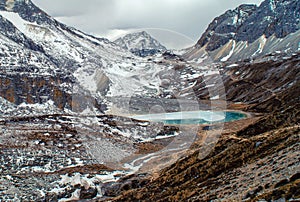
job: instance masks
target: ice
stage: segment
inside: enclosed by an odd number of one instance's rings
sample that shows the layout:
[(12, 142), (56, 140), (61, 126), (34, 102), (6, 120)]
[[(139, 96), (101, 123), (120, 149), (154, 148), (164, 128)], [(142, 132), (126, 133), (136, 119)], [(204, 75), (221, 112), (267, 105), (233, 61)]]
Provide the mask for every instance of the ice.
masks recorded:
[(174, 120), (193, 119), (202, 119), (206, 121), (220, 121), (225, 119), (225, 113), (221, 111), (188, 111), (184, 112), (165, 113), (157, 114), (152, 114), (140, 115), (132, 116), (130, 117), (136, 119), (140, 120), (153, 121)]
[(116, 171), (112, 172), (107, 172), (101, 175), (96, 175), (96, 177), (94, 177), (103, 183), (115, 181), (117, 181), (119, 178), (115, 176), (120, 176), (122, 174), (124, 175), (125, 172), (123, 171)]
[(220, 99), (220, 96), (218, 95), (215, 96), (210, 98), (210, 100), (216, 100)]
[(237, 67), (239, 65), (237, 64), (232, 64), (226, 67), (230, 68), (233, 67)]
[(213, 70), (209, 70), (204, 72), (203, 76), (209, 76), (219, 74), (219, 71)]

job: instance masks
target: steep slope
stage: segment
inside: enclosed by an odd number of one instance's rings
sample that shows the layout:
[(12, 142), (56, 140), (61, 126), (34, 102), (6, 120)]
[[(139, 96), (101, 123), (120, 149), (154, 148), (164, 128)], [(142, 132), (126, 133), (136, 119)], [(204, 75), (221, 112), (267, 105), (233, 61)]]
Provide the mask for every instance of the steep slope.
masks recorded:
[(285, 1), (281, 0), (266, 0), (258, 7), (251, 5), (243, 5), (233, 10), (229, 10), (222, 15), (214, 19), (197, 43), (186, 55), (188, 57), (194, 57), (199, 52), (207, 51), (209, 56), (216, 61), (234, 61), (257, 57), (276, 52), (292, 53), (295, 51), (299, 50), (299, 45), (300, 5), (298, 0), (289, 0)]
[(145, 56), (154, 55), (157, 53), (166, 51), (167, 50), (164, 46), (160, 44), (160, 42), (155, 39), (145, 31), (140, 31), (142, 32), (139, 32), (127, 34), (125, 36), (121, 37), (114, 41), (114, 43), (138, 56), (145, 57)]
[[(113, 197), (107, 201), (210, 201), (214, 200), (239, 201), (298, 201), (300, 197), (299, 187), (300, 183), (299, 169), (300, 169), (299, 156), (300, 130), (299, 126), (300, 116), (299, 94), (300, 90), (300, 53), (287, 58), (277, 54), (272, 60), (269, 56), (267, 61), (252, 63), (243, 63), (230, 67), (224, 67), (222, 74), (229, 99), (239, 103), (249, 103), (242, 109), (252, 112), (259, 112), (259, 117), (253, 122), (247, 120), (243, 128), (233, 132), (223, 133), (210, 153), (206, 155), (205, 147), (210, 144), (209, 137), (205, 131), (199, 131), (199, 140), (196, 141), (191, 154), (181, 159), (171, 166), (148, 178), (136, 177), (121, 182), (127, 186), (121, 186), (117, 189), (107, 190), (106, 195)], [(224, 127), (232, 129), (238, 126), (238, 122)]]
[[(27, 103), (44, 103), (52, 99), (58, 108), (76, 108), (81, 110), (86, 108), (80, 99), (91, 100), (86, 103), (93, 103), (100, 111), (105, 110), (104, 105), (110, 105), (105, 96), (116, 96), (149, 95), (156, 96), (160, 92), (159, 88), (161, 81), (157, 72), (168, 70), (169, 65), (163, 65), (148, 61), (134, 55), (106, 39), (98, 38), (85, 34), (73, 28), (68, 27), (52, 18), (33, 4), (30, 0), (0, 0), (0, 22), (2, 28), (0, 32), (2, 53), (1, 62), (1, 96), (16, 104)], [(158, 45), (155, 47), (164, 48), (152, 40), (148, 43)], [(142, 71), (144, 76), (140, 76)], [(36, 89), (31, 87), (36, 85)]]
[[(187, 64), (179, 58), (166, 53), (148, 58), (138, 57), (106, 39), (98, 38), (88, 35), (60, 23), (40, 10), (29, 1), (22, 0), (14, 1), (1, 0), (1, 7), (0, 14), (3, 27), (0, 34), (3, 53), (1, 59), (1, 83), (0, 96), (11, 102), (18, 105), (22, 103), (31, 104), (40, 104), (52, 101), (60, 109), (68, 108), (74, 111), (82, 111), (88, 107), (101, 112), (108, 110), (115, 113), (120, 107), (114, 107), (114, 98), (124, 97), (128, 98), (135, 97), (166, 98), (193, 97), (190, 78), (210, 74), (218, 74), (218, 70), (209, 70), (209, 65), (195, 68), (193, 64)], [(149, 44), (153, 43), (162, 49), (156, 42), (150, 40)]]
[(214, 19), (212, 23), (210, 24), (205, 32), (202, 36), (197, 43), (197, 44), (200, 48), (206, 45), (207, 45), (206, 50), (211, 51), (212, 51), (224, 45), (230, 40), (235, 38), (237, 33), (240, 26), (245, 23), (249, 16), (254, 13), (257, 9), (258, 8), (254, 5), (242, 5), (237, 8), (233, 10), (230, 10), (226, 12), (222, 15)]
[[(241, 201), (299, 199), (299, 110), (300, 65), (299, 52), (294, 52), (294, 44), (289, 42), (297, 39), (297, 32), (281, 35), (274, 30), (265, 43), (264, 37), (259, 39), (270, 52), (289, 46), (291, 53), (275, 53), (249, 60), (212, 64), (187, 62), (169, 53), (147, 58), (138, 57), (105, 39), (97, 38), (83, 33), (58, 22), (32, 4), (30, 0), (0, 0), (0, 47), (1, 51), (0, 78), (0, 201), (47, 201), (90, 200), (141, 201), (207, 201), (218, 200)], [(226, 108), (243, 110), (258, 116), (236, 122), (226, 123), (223, 130), (219, 130), (219, 125), (202, 127), (198, 133), (198, 138), (186, 155), (175, 163), (152, 175), (137, 172), (145, 163), (153, 161), (155, 166), (161, 162), (178, 159), (178, 149), (187, 148), (185, 139), (191, 139), (189, 133), (195, 135), (197, 131), (193, 130), (180, 135), (178, 148), (171, 148), (167, 156), (160, 157), (160, 150), (170, 143), (180, 132), (178, 127), (135, 120), (123, 117), (106, 115), (96, 115), (115, 99), (122, 100), (116, 108), (127, 107), (135, 113), (142, 113), (161, 110), (170, 111), (186, 110), (181, 105), (191, 109), (193, 102), (181, 103), (182, 99), (202, 99), (204, 104), (196, 102), (196, 105), (214, 110), (222, 108), (224, 100), (228, 99)], [(230, 31), (238, 30), (259, 10), (263, 11), (262, 5), (258, 8), (251, 6), (241, 6), (236, 10), (227, 13), (220, 28), (217, 24), (211, 26), (215, 33), (224, 32), (224, 37), (219, 37), (218, 44), (214, 44), (208, 33), (205, 39), (203, 48), (191, 50), (205, 55), (207, 43), (211, 43), (212, 51), (208, 51), (211, 57), (219, 58), (224, 61), (233, 60), (236, 54), (246, 58), (254, 57), (251, 51), (260, 51), (251, 42), (250, 36), (246, 36), (250, 50), (238, 46), (242, 42), (232, 34), (226, 34), (226, 24), (235, 21), (234, 25), (228, 27)], [(295, 1), (274, 1), (274, 5), (285, 8), (294, 5)], [(220, 137), (216, 143), (210, 134), (215, 134)], [(240, 53), (235, 47), (240, 47)]]

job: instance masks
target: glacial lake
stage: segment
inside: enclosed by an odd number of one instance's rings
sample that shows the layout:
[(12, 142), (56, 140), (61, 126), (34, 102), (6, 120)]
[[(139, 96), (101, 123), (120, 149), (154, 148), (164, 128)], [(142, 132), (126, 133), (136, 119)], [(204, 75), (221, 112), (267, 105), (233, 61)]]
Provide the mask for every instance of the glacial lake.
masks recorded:
[(232, 111), (187, 111), (185, 112), (163, 113), (154, 114), (150, 114), (131, 116), (131, 118), (148, 121), (155, 122), (162, 122), (168, 125), (180, 125), (201, 124), (209, 124), (235, 121), (243, 119), (247, 117), (247, 115), (243, 113)]

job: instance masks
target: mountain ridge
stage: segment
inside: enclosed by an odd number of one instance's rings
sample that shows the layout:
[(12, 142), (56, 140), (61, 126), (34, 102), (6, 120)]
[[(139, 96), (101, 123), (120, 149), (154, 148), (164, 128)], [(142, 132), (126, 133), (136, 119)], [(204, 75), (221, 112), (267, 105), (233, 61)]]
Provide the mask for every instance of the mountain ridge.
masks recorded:
[[(264, 34), (268, 38), (274, 34), (278, 38), (283, 38), (289, 34), (298, 31), (299, 29), (300, 18), (299, 1), (293, 0), (284, 1), (280, 0), (267, 0), (262, 2), (260, 6), (252, 5), (242, 5), (233, 10), (226, 11), (225, 13), (214, 19), (197, 43), (201, 48), (211, 40), (219, 45), (208, 45), (206, 50), (212, 51), (223, 45), (231, 39), (238, 41), (247, 41), (252, 43)], [(223, 42), (218, 44), (219, 40), (216, 38), (208, 38), (211, 34), (211, 32), (214, 33), (211, 37), (218, 37), (214, 35), (220, 35), (219, 37), (223, 37), (222, 34), (228, 34), (232, 33), (232, 36), (228, 38)], [(230, 18), (234, 21), (229, 24)]]
[(186, 52), (185, 56), (189, 59), (200, 57), (205, 52), (212, 60), (217, 61), (225, 62), (229, 60), (235, 61), (260, 57), (269, 54), (277, 52), (285, 52), (291, 54), (296, 51), (300, 50), (299, 42), (300, 30), (300, 3), (296, 0), (289, 0), (285, 1), (281, 0), (265, 0), (258, 7), (254, 5), (242, 5), (233, 10), (229, 10), (212, 21), (209, 25), (207, 29), (198, 41), (195, 46), (191, 48)]
[[(227, 200), (234, 201), (273, 200), (284, 201), (300, 198), (299, 188), (300, 182), (299, 123), (300, 53), (296, 45), (300, 31), (288, 34), (281, 40), (273, 36), (262, 35), (252, 43), (235, 40), (230, 33), (249, 18), (240, 14), (254, 12), (259, 8), (244, 5), (235, 11), (228, 11), (220, 28), (217, 23), (211, 27), (230, 35), (219, 48), (206, 52), (207, 42), (200, 50), (194, 49), (197, 61), (192, 62), (169, 52), (142, 58), (106, 39), (95, 37), (60, 23), (38, 9), (27, 0), (0, 0), (5, 9), (0, 11), (0, 113), (0, 201), (68, 201), (72, 200), (105, 201), (201, 201)], [(189, 111), (200, 109), (216, 111), (233, 110), (248, 114), (244, 119), (232, 122), (195, 126), (177, 126), (132, 119), (132, 114), (145, 114)], [(198, 57), (198, 51), (206, 57), (206, 61)], [(271, 5), (276, 6), (280, 0)]]

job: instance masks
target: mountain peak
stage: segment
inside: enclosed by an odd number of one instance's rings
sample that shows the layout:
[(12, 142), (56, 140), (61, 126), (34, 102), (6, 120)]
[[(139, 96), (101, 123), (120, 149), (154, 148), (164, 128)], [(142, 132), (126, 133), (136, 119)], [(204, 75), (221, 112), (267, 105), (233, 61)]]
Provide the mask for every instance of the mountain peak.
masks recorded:
[(150, 36), (146, 31), (142, 31), (140, 32), (135, 32), (138, 34)]
[(255, 5), (242, 5), (233, 10), (229, 10), (220, 16), (214, 19), (200, 39), (197, 44), (200, 47), (206, 46), (207, 51), (213, 51), (226, 44), (231, 40), (240, 41), (245, 41), (251, 43), (263, 36), (269, 37), (274, 35), (278, 38), (282, 38), (288, 35), (288, 34), (296, 32), (299, 28), (300, 20), (299, 22), (300, 12), (300, 2), (297, 0), (266, 0), (258, 7)]
[(226, 11), (226, 12), (218, 17), (215, 18), (209, 25), (207, 29), (197, 43), (200, 47), (207, 45), (207, 50), (211, 51), (216, 49), (223, 45), (224, 45), (230, 40), (234, 38), (236, 33), (238, 29), (252, 13), (256, 11), (257, 7), (256, 5), (251, 5), (243, 4), (235, 9)]
[(114, 41), (114, 43), (115, 43), (121, 47), (132, 52), (133, 54), (144, 57), (149, 55), (153, 55), (159, 52), (166, 51), (167, 49), (157, 40), (153, 38), (150, 34), (145, 31), (139, 31), (141, 32), (130, 33), (122, 37), (121, 37)]
[(52, 18), (38, 7), (30, 0), (0, 0), (0, 11), (6, 11), (11, 12), (18, 13), (20, 17), (29, 22), (34, 22), (38, 24), (44, 24), (46, 23), (51, 24), (53, 20)]

